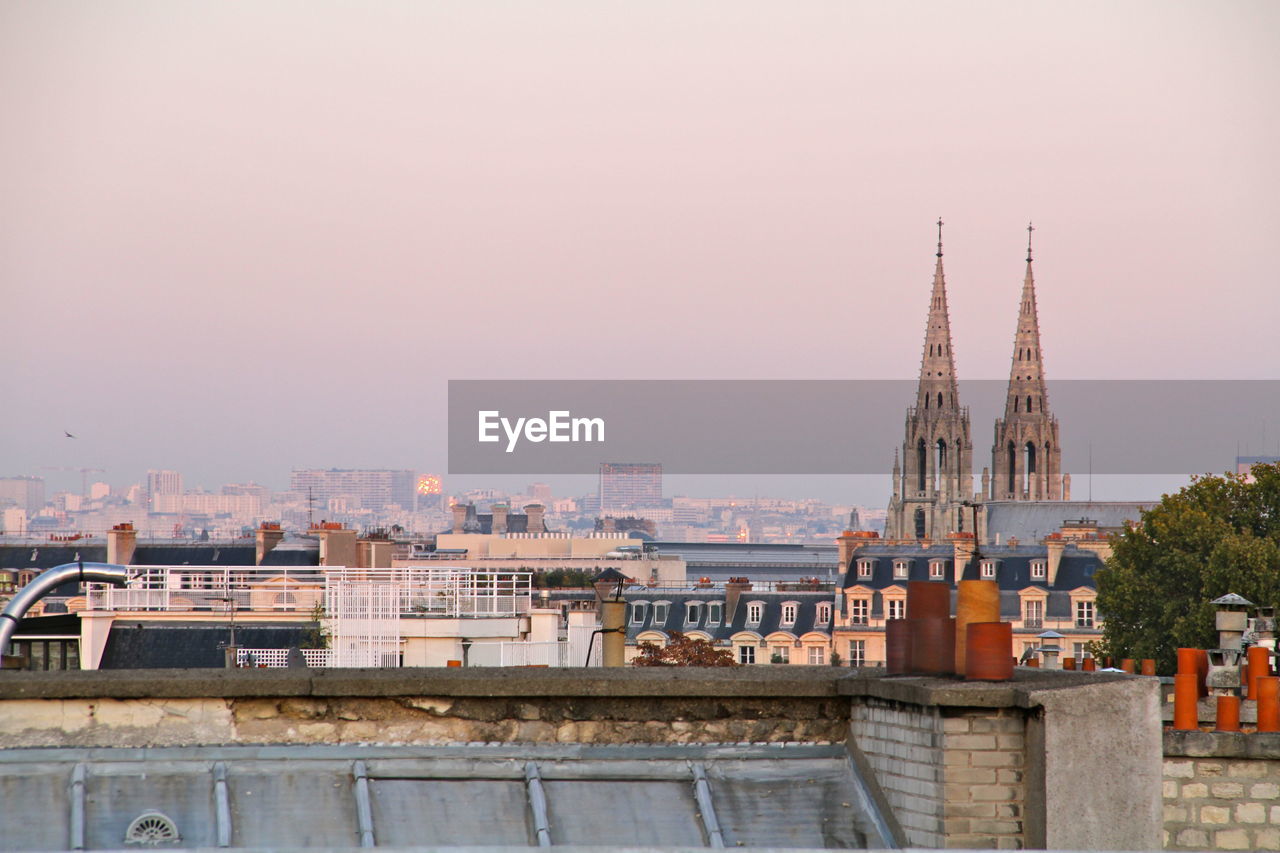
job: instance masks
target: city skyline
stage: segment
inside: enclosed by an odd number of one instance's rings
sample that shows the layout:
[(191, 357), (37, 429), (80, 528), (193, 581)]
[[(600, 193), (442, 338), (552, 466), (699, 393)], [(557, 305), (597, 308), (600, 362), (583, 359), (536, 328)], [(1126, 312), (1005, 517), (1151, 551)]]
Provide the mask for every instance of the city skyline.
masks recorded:
[[(273, 3), (246, 9), (121, 3), (93, 10), (52, 4), (0, 10), (0, 99), (18, 132), (0, 139), (0, 177), (10, 189), (0, 207), (0, 282), (15, 325), (0, 395), (18, 415), (0, 421), (0, 474), (40, 474), (45, 467), (105, 468), (108, 481), (152, 468), (182, 470), (190, 483), (281, 482), (294, 467), (444, 469), (444, 385), (451, 378), (911, 378), (919, 359), (918, 315), (926, 300), (935, 218), (945, 218), (952, 318), (963, 378), (1005, 376), (1027, 219), (1035, 219), (1043, 334), (1052, 341), (1051, 378), (1274, 378), (1280, 341), (1247, 330), (1278, 325), (1266, 250), (1280, 222), (1266, 189), (1277, 183), (1280, 60), (1269, 47), (1280, 13), (1271, 3), (948, 7), (929, 4), (661, 4), (602, 11), (555, 3), (532, 9), (443, 11), (393, 3), (318, 8), (303, 22)], [(883, 501), (885, 477), (777, 480), (760, 491)], [(1275, 450), (1261, 435), (1240, 437), (1257, 453)], [(1245, 329), (1220, 344), (1220, 327)]]

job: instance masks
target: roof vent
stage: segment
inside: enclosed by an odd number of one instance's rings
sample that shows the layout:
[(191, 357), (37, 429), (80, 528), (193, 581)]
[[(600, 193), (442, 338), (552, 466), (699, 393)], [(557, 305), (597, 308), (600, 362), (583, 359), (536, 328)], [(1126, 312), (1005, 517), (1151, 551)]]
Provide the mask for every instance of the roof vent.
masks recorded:
[(124, 840), (124, 844), (155, 845), (179, 843), (181, 838), (173, 821), (162, 813), (155, 811), (149, 811), (141, 814), (131, 822), (126, 832)]

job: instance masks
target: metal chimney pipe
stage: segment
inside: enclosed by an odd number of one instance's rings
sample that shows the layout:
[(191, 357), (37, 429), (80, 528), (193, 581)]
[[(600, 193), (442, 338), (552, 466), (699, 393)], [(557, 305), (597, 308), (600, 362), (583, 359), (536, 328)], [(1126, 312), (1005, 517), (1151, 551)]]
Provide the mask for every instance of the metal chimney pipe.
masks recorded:
[(107, 583), (117, 586), (124, 586), (129, 578), (129, 569), (124, 566), (105, 563), (80, 563), (65, 564), (43, 571), (13, 597), (0, 615), (0, 654), (7, 648), (20, 621), (33, 604), (48, 592), (65, 582), (73, 580)]

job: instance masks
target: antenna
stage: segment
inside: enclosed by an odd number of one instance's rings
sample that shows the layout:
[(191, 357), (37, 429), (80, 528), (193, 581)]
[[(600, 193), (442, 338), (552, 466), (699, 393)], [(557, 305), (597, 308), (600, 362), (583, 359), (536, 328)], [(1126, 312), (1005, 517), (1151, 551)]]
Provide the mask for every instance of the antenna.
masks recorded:
[(313, 504), (312, 487), (308, 486), (308, 493), (307, 503), (308, 507), (308, 530), (314, 526), (313, 519)]
[(1088, 498), (1091, 503), (1093, 499), (1092, 488), (1092, 444), (1090, 440), (1088, 447)]

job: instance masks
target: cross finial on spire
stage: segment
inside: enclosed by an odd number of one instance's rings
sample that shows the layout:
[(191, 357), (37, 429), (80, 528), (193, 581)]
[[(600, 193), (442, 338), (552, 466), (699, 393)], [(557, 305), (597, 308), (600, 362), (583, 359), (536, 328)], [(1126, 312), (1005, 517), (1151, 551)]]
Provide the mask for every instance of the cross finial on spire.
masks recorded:
[(941, 258), (943, 256), (942, 247), (942, 231), (943, 221), (940, 216), (937, 222), (938, 230), (938, 236), (937, 257)]
[(1035, 230), (1033, 224), (1029, 222), (1028, 229), (1028, 237), (1027, 260), (1028, 264), (1032, 262), (1032, 232)]

